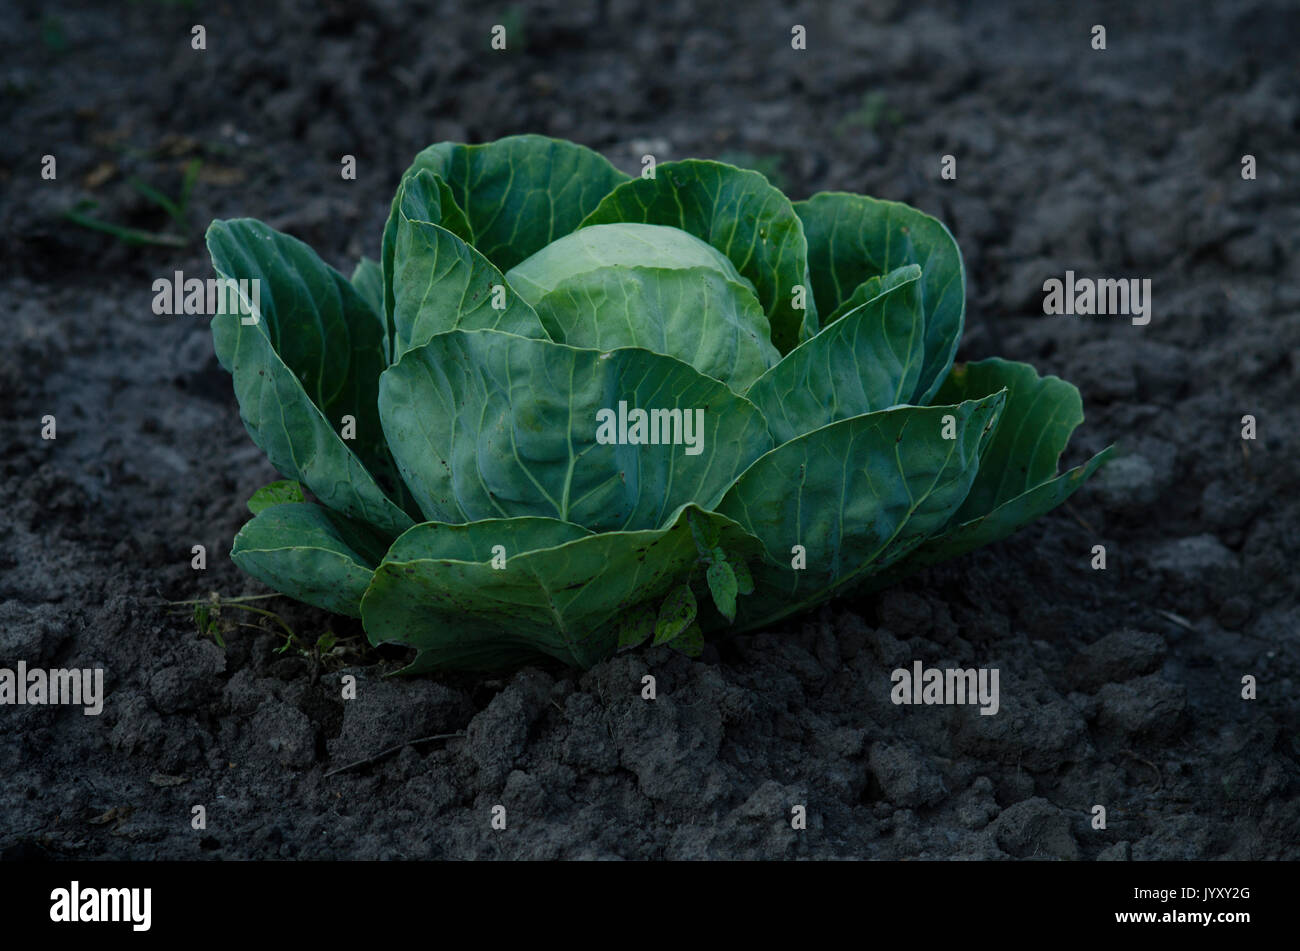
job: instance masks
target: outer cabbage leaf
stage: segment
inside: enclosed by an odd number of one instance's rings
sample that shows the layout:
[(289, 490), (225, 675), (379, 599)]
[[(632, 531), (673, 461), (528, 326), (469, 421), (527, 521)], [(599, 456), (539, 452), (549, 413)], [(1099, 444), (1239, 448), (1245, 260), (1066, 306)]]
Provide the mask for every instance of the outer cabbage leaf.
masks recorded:
[(904, 204), (839, 192), (823, 192), (794, 205), (806, 232), (814, 292), (819, 309), (833, 316), (861, 283), (911, 263), (921, 265), (920, 303), (925, 319), (926, 359), (910, 404), (927, 405), (932, 402), (952, 363), (962, 334), (965, 303), (965, 274), (959, 248), (945, 226), (938, 220)]
[(824, 327), (828, 327), (845, 315), (899, 285), (915, 279), (921, 273), (919, 265), (909, 263), (884, 274), (869, 278), (858, 285), (850, 296), (839, 305), (831, 315), (824, 320)]
[[(404, 489), (386, 445), (377, 407), (379, 375), (386, 365), (383, 325), (348, 279), (325, 263), (305, 244), (251, 219), (214, 222), (207, 231), (207, 244), (218, 276), (260, 280), (260, 310), (256, 324), (244, 324), (238, 313), (217, 314), (211, 324), (218, 361), (232, 374), (243, 421), (253, 439), (282, 474), (306, 485), (324, 505), (397, 536), (414, 522), (392, 498), (405, 500)], [(345, 415), (355, 418), (355, 439), (345, 442), (339, 434)], [(391, 498), (376, 477), (384, 481)]]
[[(900, 407), (842, 420), (793, 439), (763, 456), (742, 475), (716, 508), (762, 541), (766, 557), (754, 573), (756, 594), (742, 601), (737, 623), (742, 630), (769, 623), (828, 599), (897, 561), (945, 525), (964, 500), (977, 473), (980, 445), (1001, 412), (1006, 394), (1001, 393), (953, 406)], [(795, 568), (796, 545), (802, 547), (807, 566)], [(944, 417), (951, 415), (952, 439), (946, 439)]]
[(618, 222), (641, 222), (677, 227), (705, 241), (726, 255), (753, 285), (771, 324), (772, 342), (784, 354), (817, 330), (817, 311), (811, 293), (805, 295), (805, 310), (794, 307), (794, 287), (810, 288), (808, 252), (803, 225), (788, 199), (759, 173), (713, 161), (691, 160), (658, 164), (654, 179), (632, 179), (615, 188), (583, 222), (581, 227)]
[[(447, 195), (460, 211), (468, 233), (456, 232), (501, 270), (507, 270), (551, 242), (572, 231), (612, 188), (629, 178), (597, 153), (578, 144), (537, 135), (516, 135), (477, 145), (442, 142), (420, 151), (402, 180), (426, 169), (447, 184)], [(384, 234), (384, 267), (391, 274), (392, 249), (396, 240), (396, 201)]]
[(495, 329), (525, 336), (545, 338), (546, 334), (534, 310), (515, 293), (499, 270), (482, 255), (449, 230), (433, 222), (419, 219), (419, 214), (433, 215), (438, 211), (425, 201), (411, 195), (425, 188), (424, 200), (435, 196), (428, 172), (422, 171), (403, 186), (408, 198), (399, 202), (399, 214), (393, 272), (394, 306), (392, 323), (394, 338), (392, 352), (394, 361), (409, 349), (423, 345), (434, 335), (455, 329)]
[(374, 259), (362, 257), (354, 268), (351, 280), (353, 286), (375, 314), (382, 318), (383, 312), (383, 278), (382, 267)]
[(303, 502), (272, 505), (261, 510), (235, 537), (231, 558), (241, 570), (288, 596), (336, 613), (360, 618), (361, 599), (371, 581), (373, 569), (383, 558), (388, 541), (365, 525), (346, 518), (317, 504)]
[(401, 217), (438, 224), (466, 243), (472, 243), (472, 231), (463, 211), (456, 202), (449, 185), (440, 174), (426, 168), (412, 167), (401, 180), (394, 201), (400, 221)]
[(872, 298), (792, 351), (753, 384), (745, 395), (764, 413), (777, 445), (832, 422), (880, 410), (906, 402), (915, 387), (924, 356), (923, 320), (918, 298), (920, 269), (914, 265), (904, 273), (910, 280), (892, 282), (887, 291)]
[[(394, 316), (396, 302), (395, 283), (395, 270), (398, 232), (404, 205), (407, 217), (442, 226), (465, 242), (472, 243), (472, 236), (464, 212), (457, 204), (446, 181), (439, 172), (441, 164), (430, 168), (420, 162), (418, 155), (416, 162), (404, 173), (390, 205), (390, 212), (382, 234), (380, 263), (383, 285), (383, 316), (389, 342), (389, 362), (396, 360), (394, 348), (397, 337)], [(408, 183), (413, 186), (408, 192)]]
[(938, 393), (941, 400), (973, 399), (1006, 388), (1006, 409), (985, 451), (977, 477), (966, 499), (943, 532), (928, 540), (880, 580), (880, 584), (892, 583), (919, 569), (1000, 540), (1064, 502), (1108, 459), (1113, 447), (1108, 447), (1085, 463), (1057, 476), (1058, 462), (1074, 429), (1083, 421), (1082, 403), (1076, 387), (1054, 376), (1041, 377), (1027, 364), (995, 358), (956, 366)]
[(1042, 377), (1028, 364), (993, 358), (954, 367), (939, 391), (939, 398), (946, 401), (978, 398), (1006, 388), (1007, 408), (987, 447), (978, 476), (954, 521), (959, 523), (988, 512), (1057, 474), (1058, 464), (1072, 433), (1084, 419), (1081, 397), (1076, 387), (1055, 376)]
[[(585, 534), (576, 526), (550, 519), (486, 520), (465, 525), (420, 524), (401, 537), (378, 568), (362, 602), (363, 622), (373, 643), (399, 643), (421, 651), (406, 673), (449, 668), (494, 669), (547, 655), (586, 668), (616, 651), (622, 622), (635, 609), (662, 598), (698, 569), (699, 552), (690, 528), (691, 519), (717, 530), (722, 545), (742, 558), (758, 555), (758, 543), (731, 520), (688, 504), (674, 513), (663, 528)], [(504, 570), (491, 566), (491, 547), (504, 544), (508, 553)], [(513, 542), (505, 540), (511, 522), (529, 523), (514, 531)]]
[[(428, 519), (456, 523), (499, 517), (540, 516), (574, 522), (598, 531), (656, 527), (687, 501), (711, 508), (741, 472), (773, 444), (761, 413), (741, 396), (676, 359), (641, 349), (589, 350), (492, 331), (452, 331), (410, 351), (382, 375), (379, 399), (384, 426), (401, 472)], [(598, 411), (611, 410), (617, 416), (623, 403), (627, 410), (681, 410), (682, 425), (703, 410), (704, 431), (693, 430), (699, 453), (687, 453), (688, 445), (598, 442)]]

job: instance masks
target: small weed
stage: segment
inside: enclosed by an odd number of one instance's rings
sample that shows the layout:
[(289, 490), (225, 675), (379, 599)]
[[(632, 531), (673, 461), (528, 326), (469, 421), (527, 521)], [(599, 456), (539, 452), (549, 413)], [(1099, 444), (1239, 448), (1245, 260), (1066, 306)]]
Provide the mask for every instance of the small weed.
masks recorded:
[(501, 16), (499, 22), (505, 29), (507, 49), (522, 52), (527, 46), (525, 27), (524, 7), (520, 4), (511, 4)]
[(296, 653), (316, 663), (329, 667), (342, 667), (364, 656), (366, 646), (356, 637), (341, 637), (331, 629), (327, 629), (311, 645), (294, 631), (280, 614), (245, 603), (254, 600), (281, 597), (277, 594), (222, 598), (215, 590), (205, 599), (165, 602), (174, 607), (191, 607), (193, 620), (200, 637), (209, 637), (223, 650), (227, 647), (224, 635), (236, 627), (246, 627), (261, 631), (267, 630), (264, 624), (223, 619), (223, 610), (230, 609), (251, 613), (271, 620), (280, 629), (273, 632), (284, 640), (273, 652), (280, 655)]
[(837, 135), (841, 135), (855, 127), (860, 127), (868, 131), (876, 131), (883, 124), (893, 127), (901, 126), (904, 118), (898, 109), (887, 104), (884, 94), (878, 90), (863, 95), (861, 107), (842, 118), (836, 128)]
[(62, 19), (52, 14), (47, 14), (41, 20), (39, 26), (41, 43), (49, 53), (56, 55), (60, 55), (66, 52), (69, 46), (65, 28)]
[(281, 596), (277, 595), (265, 595), (223, 598), (214, 590), (206, 599), (165, 602), (174, 607), (192, 607), (192, 616), (200, 637), (211, 637), (222, 649), (226, 647), (223, 633), (236, 626), (249, 627), (258, 630), (266, 630), (262, 625), (226, 620), (223, 624), (222, 613), (227, 608), (259, 615), (274, 621), (280, 628), (286, 644), (276, 651), (282, 653), (297, 642), (296, 634), (284, 619), (277, 613), (253, 606), (245, 602)]
[(174, 200), (135, 175), (128, 180), (130, 185), (147, 200), (161, 208), (171, 219), (175, 229), (168, 231), (148, 231), (115, 224), (90, 214), (97, 206), (97, 202), (86, 198), (64, 213), (64, 217), (80, 226), (111, 235), (131, 246), (148, 245), (183, 248), (189, 245), (193, 239), (189, 225), (188, 210), (189, 201), (202, 164), (200, 159), (194, 159), (185, 164), (179, 196)]

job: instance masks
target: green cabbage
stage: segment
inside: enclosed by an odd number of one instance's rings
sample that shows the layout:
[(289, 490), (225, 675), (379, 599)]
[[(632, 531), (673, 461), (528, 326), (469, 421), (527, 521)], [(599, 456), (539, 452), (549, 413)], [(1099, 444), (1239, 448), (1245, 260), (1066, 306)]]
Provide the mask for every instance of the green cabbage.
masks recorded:
[(629, 178), (588, 148), (528, 134), (481, 145), (437, 144), (419, 154), (393, 199), (378, 261), (363, 260), (349, 281), (301, 242), (250, 219), (212, 222), (206, 241), (218, 276), (261, 281), (257, 319), (218, 313), (212, 324), (216, 356), (232, 375), (244, 425), (278, 471), (308, 492), (260, 491), (231, 554), (240, 568), (288, 596), (361, 619), (370, 641), (416, 648), (410, 669), (500, 669), (548, 655), (582, 667), (647, 640), (696, 653), (711, 630), (751, 630), (852, 590), (887, 584), (925, 565), (1000, 539), (1066, 499), (1105, 459), (1109, 449), (1062, 475), (1057, 463), (1083, 413), (1076, 388), (1022, 364), (995, 359), (953, 366), (964, 318), (964, 270), (957, 245), (941, 223), (906, 205), (829, 192), (793, 204), (758, 173), (700, 159), (660, 164), (652, 177)]

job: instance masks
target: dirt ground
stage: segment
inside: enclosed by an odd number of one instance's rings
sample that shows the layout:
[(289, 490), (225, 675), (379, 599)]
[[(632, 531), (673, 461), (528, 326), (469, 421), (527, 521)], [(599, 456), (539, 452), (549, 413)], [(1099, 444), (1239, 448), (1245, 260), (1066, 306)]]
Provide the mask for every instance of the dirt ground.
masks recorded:
[[(1110, 4), (837, 2), (452, 4), (303, 2), (31, 3), (5, 18), (0, 266), (0, 666), (105, 667), (108, 696), (101, 716), (55, 707), (0, 707), (0, 854), (7, 858), (827, 858), (1300, 859), (1297, 561), (1300, 557), (1300, 143), (1299, 9), (1289, 2)], [(881, 595), (838, 601), (774, 630), (715, 643), (699, 662), (659, 649), (620, 656), (586, 672), (534, 667), (494, 681), (464, 677), (384, 678), (403, 655), (365, 649), (359, 625), (283, 599), (250, 602), (279, 613), (299, 637), (286, 651), (273, 623), (227, 608), (224, 649), (167, 601), (267, 593), (226, 557), (252, 490), (277, 476), (248, 439), (203, 318), (155, 316), (150, 285), (157, 277), (211, 275), (200, 234), (212, 217), (256, 216), (305, 240), (346, 273), (361, 254), (376, 256), (391, 193), (411, 156), (433, 140), (482, 141), (524, 131), (582, 141), (634, 172), (642, 155), (719, 157), (760, 168), (795, 199), (830, 188), (907, 201), (944, 219), (962, 245), (970, 287), (962, 360), (1000, 353), (1076, 382), (1088, 413), (1066, 463), (1116, 441), (1121, 454), (1066, 506), (1007, 541), (920, 575)], [(1000, 668), (1001, 712), (891, 704), (889, 672), (912, 663)], [(1065, 273), (1152, 279), (1152, 321), (1042, 316), (1042, 282)], [(179, 246), (132, 246), (60, 216), (84, 198), (103, 219), (180, 236)], [(183, 229), (131, 188), (132, 175), (173, 196), (193, 158), (203, 160)], [(487, 48), (496, 22), (513, 38), (505, 53)], [(327, 629), (344, 640), (326, 657), (312, 647)], [(208, 546), (207, 571), (191, 569), (191, 545)], [(341, 155), (357, 156), (357, 180), (341, 180)], [(640, 699), (643, 674), (658, 678), (658, 700)], [(939, 179), (942, 155), (957, 157), (957, 180)], [(794, 23), (807, 26), (807, 51), (789, 47)], [(342, 675), (358, 677), (358, 699), (341, 699)], [(1107, 27), (1107, 49), (1091, 49), (1091, 25)], [(44, 154), (57, 156), (57, 180), (41, 180)], [(206, 26), (206, 51), (190, 48), (193, 24)], [(44, 415), (57, 417), (57, 440), (40, 438)], [(1258, 699), (1242, 700), (1242, 676), (1257, 678)], [(807, 806), (807, 829), (790, 828), (795, 804)], [(507, 830), (490, 827), (495, 804), (507, 807)], [(1242, 179), (1242, 155), (1256, 156), (1257, 179)], [(1255, 416), (1258, 439), (1241, 439), (1245, 414)], [(192, 806), (206, 807), (206, 829), (191, 828)], [(1106, 570), (1090, 567), (1096, 544), (1107, 548)]]

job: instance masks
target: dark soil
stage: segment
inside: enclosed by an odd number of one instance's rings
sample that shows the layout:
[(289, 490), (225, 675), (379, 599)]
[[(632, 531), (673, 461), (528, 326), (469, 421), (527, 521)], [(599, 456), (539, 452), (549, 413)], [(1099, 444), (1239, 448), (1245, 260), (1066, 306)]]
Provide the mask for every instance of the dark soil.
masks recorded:
[[(1032, 3), (812, 3), (560, 2), (524, 6), (330, 2), (46, 4), (32, 0), (4, 16), (0, 312), (0, 666), (105, 667), (109, 694), (101, 717), (59, 707), (0, 707), (0, 855), (92, 858), (762, 857), (1155, 859), (1300, 858), (1297, 562), (1300, 558), (1300, 100), (1294, 46), (1300, 14), (1291, 2), (1074, 5)], [(224, 650), (163, 601), (266, 593), (225, 557), (252, 490), (276, 477), (245, 433), (203, 319), (152, 314), (153, 279), (211, 274), (199, 236), (211, 217), (255, 216), (306, 240), (342, 270), (377, 250), (391, 192), (413, 153), (433, 140), (480, 141), (527, 130), (575, 139), (634, 172), (643, 152), (757, 162), (794, 198), (830, 188), (907, 201), (946, 220), (960, 241), (970, 280), (964, 359), (1001, 353), (1078, 383), (1088, 416), (1068, 463), (1115, 440), (1122, 454), (1068, 505), (1005, 542), (935, 569), (879, 596), (840, 601), (773, 631), (717, 643), (700, 662), (658, 649), (619, 657), (584, 673), (548, 667), (485, 682), (463, 677), (383, 679), (403, 658), (365, 650), (358, 625), (282, 599), (251, 602), (281, 614), (308, 650), (280, 652), (274, 626), (227, 608)], [(168, 221), (126, 183), (135, 174), (174, 195), (185, 161), (203, 158), (185, 248), (132, 247), (59, 218), (79, 198), (95, 198), (104, 218), (156, 230)], [(1151, 278), (1153, 320), (1042, 316), (1042, 282), (1072, 269), (1081, 275)], [(889, 671), (911, 665), (999, 667), (1002, 711), (892, 705)], [(504, 54), (487, 49), (491, 25), (506, 22), (517, 40)], [(327, 629), (343, 637), (343, 649), (321, 659), (309, 649)], [(808, 51), (790, 50), (793, 23), (807, 26)], [(939, 179), (941, 155), (957, 156), (957, 181)], [(190, 49), (191, 24), (207, 26), (207, 51)], [(340, 179), (341, 155), (357, 156), (358, 180)], [(192, 544), (208, 546), (207, 571), (190, 568)], [(41, 155), (57, 156), (57, 181), (40, 179)], [(1093, 23), (1107, 26), (1107, 50), (1089, 47)], [(39, 438), (44, 414), (57, 417), (57, 440)], [(1258, 179), (1241, 179), (1244, 153), (1257, 156)], [(644, 674), (657, 677), (658, 699), (640, 699)], [(791, 808), (806, 805), (807, 830), (791, 830)], [(1258, 679), (1258, 700), (1241, 699), (1243, 675)], [(357, 700), (341, 699), (343, 675), (358, 678)], [(1257, 418), (1258, 439), (1240, 438), (1244, 414)], [(506, 806), (507, 830), (490, 828), (495, 804)], [(1090, 567), (1096, 544), (1106, 546), (1107, 569)]]

